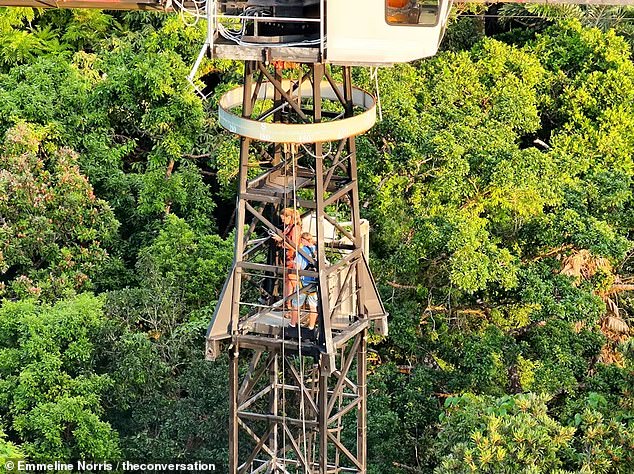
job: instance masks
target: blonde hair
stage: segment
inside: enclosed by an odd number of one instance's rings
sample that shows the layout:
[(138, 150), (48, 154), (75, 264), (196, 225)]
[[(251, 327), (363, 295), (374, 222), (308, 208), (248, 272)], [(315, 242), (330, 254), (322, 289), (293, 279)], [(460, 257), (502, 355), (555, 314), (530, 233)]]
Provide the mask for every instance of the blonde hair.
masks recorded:
[(293, 221), (293, 224), (297, 225), (301, 224), (301, 215), (299, 211), (289, 207), (282, 209), (281, 216), (285, 217), (286, 216), (292, 217)]
[(301, 234), (301, 238), (310, 242), (313, 242), (313, 235), (309, 232), (304, 232)]

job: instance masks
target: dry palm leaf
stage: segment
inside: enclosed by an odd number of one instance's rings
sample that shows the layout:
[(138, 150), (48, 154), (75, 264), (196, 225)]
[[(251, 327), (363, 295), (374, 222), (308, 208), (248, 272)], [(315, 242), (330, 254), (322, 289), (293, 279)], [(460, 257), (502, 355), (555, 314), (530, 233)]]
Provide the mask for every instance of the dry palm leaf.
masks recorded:
[[(609, 296), (624, 291), (634, 291), (634, 285), (624, 284), (618, 276), (614, 274), (612, 266), (608, 260), (602, 257), (593, 256), (590, 251), (583, 249), (562, 258), (562, 268), (560, 273), (576, 279), (578, 284), (582, 279), (588, 280), (600, 271), (613, 276), (613, 283), (609, 288), (595, 293), (605, 302), (606, 312), (600, 322), (600, 327), (607, 340), (602, 348), (599, 361), (605, 364), (614, 364), (621, 367), (624, 363), (624, 357), (617, 349), (618, 345), (628, 340), (630, 336), (630, 327), (621, 315), (620, 309), (616, 301)], [(575, 332), (579, 333), (586, 324), (582, 322), (576, 322), (574, 326)]]
[(619, 317), (612, 316), (608, 316), (603, 319), (602, 325), (605, 329), (615, 333), (624, 334), (629, 335), (630, 329), (628, 325), (624, 320)]
[(624, 367), (625, 363), (624, 356), (619, 352), (614, 349), (607, 344), (602, 347), (600, 355), (598, 361), (604, 364), (611, 364), (615, 365), (619, 367)]
[(603, 271), (607, 273), (612, 273), (612, 267), (609, 261), (602, 257), (594, 257), (589, 250), (583, 249), (562, 259), (562, 269), (560, 273), (569, 276), (579, 279), (587, 279), (591, 278), (599, 271)]

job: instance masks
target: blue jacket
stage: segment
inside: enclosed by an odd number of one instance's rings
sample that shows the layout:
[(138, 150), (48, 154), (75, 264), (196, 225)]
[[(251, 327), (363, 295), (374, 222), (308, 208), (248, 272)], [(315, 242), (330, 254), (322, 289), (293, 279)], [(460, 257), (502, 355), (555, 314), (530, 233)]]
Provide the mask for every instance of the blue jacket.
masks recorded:
[[(307, 259), (298, 251), (296, 255), (296, 260), (297, 268), (301, 270), (307, 269), (312, 263)], [(313, 258), (313, 260), (316, 260), (316, 246), (315, 245), (311, 246), (302, 246), (301, 249), (302, 251)], [(317, 278), (313, 277), (302, 276), (301, 279), (302, 286), (306, 286), (317, 281)]]

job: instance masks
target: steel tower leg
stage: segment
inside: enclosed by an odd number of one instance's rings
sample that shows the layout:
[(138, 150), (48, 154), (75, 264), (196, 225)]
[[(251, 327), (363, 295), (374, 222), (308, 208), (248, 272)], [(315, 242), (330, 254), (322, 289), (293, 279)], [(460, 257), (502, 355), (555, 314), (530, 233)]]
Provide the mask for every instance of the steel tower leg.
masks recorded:
[(230, 393), (229, 404), (230, 413), (229, 424), (229, 472), (233, 473), (237, 471), (237, 463), (239, 458), (238, 445), (238, 418), (237, 414), (238, 386), (239, 373), (238, 372), (238, 351), (236, 346), (235, 350), (230, 350), (229, 361), (229, 389)]

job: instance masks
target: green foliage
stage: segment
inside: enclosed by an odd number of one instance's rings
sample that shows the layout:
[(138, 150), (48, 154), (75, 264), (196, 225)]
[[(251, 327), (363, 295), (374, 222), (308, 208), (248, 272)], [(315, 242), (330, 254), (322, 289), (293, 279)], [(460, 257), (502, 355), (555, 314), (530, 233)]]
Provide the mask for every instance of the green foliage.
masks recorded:
[(593, 402), (593, 398), (603, 398), (592, 393), (588, 403), (588, 407), (582, 412), (575, 415), (575, 425), (581, 434), (576, 441), (577, 452), (574, 459), (580, 464), (581, 472), (603, 473), (616, 472), (631, 472), (634, 467), (634, 426), (631, 422), (628, 424), (608, 414), (601, 413)]
[[(138, 264), (140, 275), (147, 289), (155, 286), (154, 282), (163, 287), (179, 288), (183, 299), (189, 307), (198, 308), (209, 305), (217, 299), (233, 258), (233, 243), (230, 239), (222, 240), (218, 235), (197, 235), (184, 220), (172, 215), (166, 219), (164, 227), (152, 244), (141, 251)], [(162, 280), (159, 284), (156, 280)]]
[[(369, 472), (632, 472), (633, 346), (627, 334), (610, 332), (609, 316), (628, 326), (634, 301), (614, 287), (631, 281), (634, 161), (634, 74), (628, 42), (613, 31), (584, 28), (582, 22), (608, 20), (574, 5), (567, 10), (581, 21), (537, 22), (494, 39), (485, 37), (481, 18), (458, 17), (450, 27), (444, 53), (423, 62), (379, 71), (384, 120), (357, 141), (363, 214), (373, 225), (372, 264), (390, 316), (390, 336), (376, 343), (369, 385)], [(0, 313), (0, 413), (6, 438), (0, 439), (0, 455), (20, 453), (34, 459), (92, 457), (164, 460), (226, 460), (227, 374), (226, 360), (213, 364), (202, 361), (203, 336), (232, 258), (232, 242), (218, 237), (213, 214), (234, 199), (238, 149), (235, 137), (221, 131), (214, 113), (220, 94), (239, 83), (242, 65), (229, 61), (204, 61), (200, 73), (220, 74), (222, 81), (207, 103), (201, 102), (185, 79), (205, 35), (204, 25), (185, 29), (177, 15), (9, 9), (0, 10), (0, 133), (6, 134), (0, 169), (1, 266), (5, 295), (17, 300), (27, 295), (60, 301), (49, 307), (28, 300), (3, 303)], [(581, 252), (607, 263), (590, 275), (562, 270)], [(355, 81), (368, 89), (375, 87), (366, 69), (355, 69)], [(107, 293), (102, 297), (59, 298), (88, 288)], [(552, 19), (552, 6), (526, 7), (536, 14)]]
[(91, 84), (91, 78), (87, 77), (69, 61), (48, 57), (40, 57), (32, 64), (12, 68), (8, 73), (0, 76), (0, 124), (3, 134), (10, 127), (20, 122), (24, 121), (50, 128), (54, 132), (50, 139), (57, 140), (63, 145), (76, 149), (80, 148), (80, 132), (85, 131), (86, 122), (91, 122), (93, 117), (89, 106), (88, 91)]
[[(473, 11), (459, 12), (454, 9), (455, 18), (450, 17), (451, 23), (449, 24), (442, 42), (440, 46), (442, 50), (450, 50), (457, 51), (469, 49), (484, 37), (484, 18), (473, 15), (478, 7), (475, 7)], [(461, 16), (460, 13), (466, 13), (474, 16)]]
[(218, 427), (218, 420), (228, 417), (227, 393), (227, 367), (224, 361), (213, 364), (203, 361), (201, 355), (204, 334), (233, 256), (232, 239), (223, 240), (216, 235), (198, 234), (184, 220), (169, 214), (160, 232), (150, 245), (141, 250), (138, 265), (139, 287), (108, 293), (109, 317), (124, 324), (108, 357), (109, 369), (115, 383), (110, 395), (113, 408), (110, 412), (113, 424), (125, 442), (125, 455), (132, 459), (188, 460), (195, 456), (199, 459), (213, 459), (219, 462), (226, 458), (227, 431)]
[(439, 455), (439, 465), (434, 473), (497, 473), (506, 472), (523, 473), (564, 472), (562, 459), (574, 434), (575, 428), (561, 426), (558, 422), (549, 416), (546, 404), (547, 398), (533, 395), (521, 395), (496, 399), (467, 395), (460, 397), (448, 398), (445, 404), (447, 411), (442, 418), (438, 438), (437, 451)]
[(562, 423), (553, 418), (548, 409), (549, 398), (532, 394), (500, 397), (496, 399), (468, 394), (458, 397), (450, 397), (446, 401), (436, 446), (440, 461), (434, 473), (465, 472), (512, 472), (531, 473), (554, 472), (577, 472), (586, 473), (629, 472), (632, 468), (632, 449), (634, 438), (634, 426), (629, 425), (609, 410), (604, 398), (596, 393), (592, 393), (578, 406), (579, 410), (568, 423)]
[(72, 19), (68, 24), (62, 37), (62, 40), (72, 46), (72, 48), (81, 50), (90, 49), (94, 50), (101, 41), (111, 34), (117, 25), (112, 16), (97, 10), (79, 9), (71, 11)]
[(71, 300), (61, 301), (53, 306), (39, 305), (26, 301), (16, 303), (4, 302), (0, 310), (0, 414), (21, 440), (21, 450), (32, 460), (67, 459), (114, 459), (120, 454), (118, 435), (103, 418), (102, 394), (112, 385), (112, 378), (106, 374), (101, 374), (94, 364), (106, 323), (102, 313), (102, 301), (87, 294)]
[(57, 149), (46, 141), (47, 130), (22, 123), (7, 131), (0, 158), (0, 214), (2, 221), (0, 236), (0, 295), (40, 295), (49, 298), (86, 287), (91, 277), (108, 256), (103, 245), (112, 240), (118, 224), (106, 202), (95, 197), (92, 188), (77, 166), (77, 155), (69, 149)]
[[(381, 73), (381, 89), (384, 119), (368, 137), (359, 139), (362, 200), (374, 226), (374, 267), (380, 283), (385, 285), (392, 334), (378, 348), (383, 361), (411, 367), (412, 373), (426, 372), (425, 381), (412, 376), (404, 390), (396, 380), (386, 379), (388, 398), (381, 402), (381, 413), (371, 411), (371, 417), (396, 419), (404, 429), (401, 439), (413, 438), (412, 449), (393, 448), (387, 440), (372, 440), (382, 452), (382, 472), (441, 469), (445, 472), (470, 472), (469, 462), (474, 462), (474, 472), (547, 472), (602, 469), (628, 473), (627, 460), (619, 452), (628, 445), (627, 423), (609, 425), (619, 417), (606, 416), (602, 433), (608, 433), (609, 444), (595, 445), (595, 465), (569, 454), (574, 448), (579, 455), (587, 448), (581, 431), (564, 444), (544, 441), (574, 426), (568, 400), (582, 400), (593, 386), (617, 405), (629, 400), (631, 355), (610, 341), (616, 335), (605, 332), (606, 296), (616, 276), (600, 271), (587, 278), (572, 278), (561, 273), (566, 261), (583, 250), (614, 268), (623, 263), (627, 269), (621, 278), (629, 278), (632, 219), (631, 125), (634, 84), (628, 43), (612, 32), (585, 29), (572, 20), (535, 34), (520, 48), (486, 38), (468, 51), (448, 52), (416, 66), (401, 66)], [(468, 437), (477, 429), (464, 429), (459, 450), (450, 452), (457, 441), (434, 437), (428, 417), (411, 416), (397, 408), (401, 392), (416, 391), (454, 396), (474, 392), (482, 407), (496, 406), (492, 398), (529, 391), (549, 397), (552, 409), (531, 432), (547, 448), (541, 464), (509, 457), (515, 447), (503, 443), (501, 455)], [(497, 415), (495, 430), (515, 429), (525, 423), (518, 414)], [(627, 298), (619, 314), (628, 322), (631, 306)], [(614, 450), (614, 468), (600, 464)], [(443, 465), (432, 458), (444, 448)], [(613, 355), (621, 367), (605, 366)], [(479, 465), (481, 453), (490, 467)]]
[(109, 334), (114, 343), (103, 348), (99, 359), (114, 382), (104, 397), (109, 407), (107, 416), (121, 438), (123, 457), (129, 459), (148, 459), (168, 461), (199, 459), (210, 459), (219, 464), (227, 458), (227, 438), (226, 423), (218, 423), (228, 418), (227, 385), (228, 368), (224, 359), (212, 364), (201, 359), (204, 330), (210, 316), (206, 311), (190, 315), (189, 320), (169, 329), (163, 320), (162, 334), (155, 331), (147, 334), (135, 330), (136, 324), (145, 315), (144, 311), (160, 311), (163, 317), (175, 300), (151, 300), (144, 294), (119, 292), (108, 295), (108, 305), (111, 318), (118, 321), (128, 320), (131, 326), (121, 325)]
[(13, 28), (23, 26), (24, 22), (30, 23), (35, 18), (35, 10), (31, 8), (10, 8), (2, 7), (0, 10), (0, 33), (5, 34), (13, 30)]
[(37, 56), (45, 51), (45, 44), (42, 40), (32, 33), (17, 30), (10, 33), (12, 34), (4, 35), (0, 44), (0, 50), (2, 53), (2, 61), (4, 65), (11, 65), (20, 64), (33, 61)]
[(0, 64), (6, 67), (31, 61), (47, 50), (46, 42), (42, 41), (38, 36), (31, 31), (20, 29), (26, 24), (30, 25), (35, 17), (35, 10), (31, 8), (0, 8)]
[[(368, 154), (364, 161), (380, 164), (369, 169), (362, 165), (365, 181), (379, 190), (368, 190), (368, 195), (373, 195), (373, 220), (380, 225), (378, 236), (382, 251), (394, 253), (394, 277), (423, 275), (429, 261), (442, 257), (442, 265), (434, 265), (436, 274), (441, 267), (445, 282), (470, 294), (491, 285), (513, 288), (517, 282), (518, 251), (501, 242), (513, 238), (519, 224), (540, 214), (545, 207), (561, 201), (561, 191), (557, 185), (559, 171), (543, 153), (519, 148), (521, 135), (534, 132), (539, 126), (537, 85), (544, 76), (544, 71), (533, 56), (497, 42), (486, 40), (469, 53), (448, 53), (416, 70), (409, 66), (400, 66), (382, 77), (386, 119), (377, 128), (377, 136), (381, 136), (382, 146), (360, 151)], [(402, 235), (409, 233), (406, 246), (402, 246)]]
[(408, 447), (419, 441), (402, 430), (403, 423), (402, 412), (405, 407), (399, 407), (395, 391), (404, 386), (404, 378), (396, 375), (395, 367), (391, 364), (380, 367), (378, 372), (371, 377), (368, 389), (368, 409), (372, 415), (368, 420), (368, 444), (373, 448), (368, 451), (370, 462), (368, 473), (379, 474), (393, 472), (393, 463), (407, 458)]
[[(215, 204), (199, 170), (196, 156), (206, 156), (213, 144), (199, 143), (204, 122), (202, 103), (185, 79), (191, 58), (197, 54), (202, 28), (184, 28), (177, 16), (165, 18), (154, 27), (145, 25), (143, 30), (130, 31), (132, 17), (117, 18), (103, 12), (79, 10), (75, 11), (48, 11), (32, 17), (35, 34), (46, 43), (46, 52), (38, 53), (30, 48), (35, 57), (19, 67), (14, 63), (6, 75), (0, 75), (0, 131), (22, 121), (39, 124), (52, 131), (49, 138), (52, 142), (79, 151), (82, 171), (90, 180), (96, 194), (110, 203), (122, 225), (119, 241), (112, 244), (112, 252), (129, 264), (136, 259), (136, 253), (155, 229), (155, 223), (168, 211), (183, 217), (198, 229), (212, 230), (214, 225), (211, 215)], [(14, 20), (11, 32), (24, 32)], [(113, 278), (107, 278), (101, 283), (113, 288)], [(75, 48), (88, 48), (73, 54), (68, 53)]]
[(24, 458), (21, 452), (13, 443), (6, 441), (6, 435), (0, 427), (0, 465), (4, 465), (7, 460), (12, 460)]

